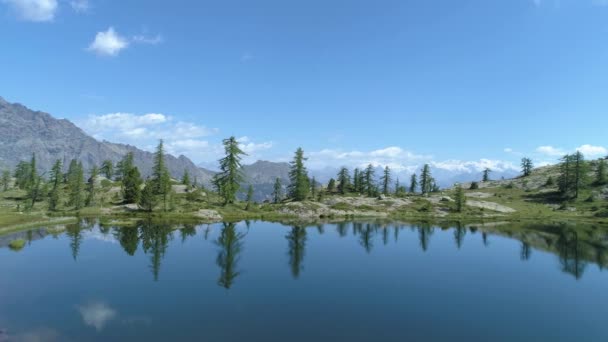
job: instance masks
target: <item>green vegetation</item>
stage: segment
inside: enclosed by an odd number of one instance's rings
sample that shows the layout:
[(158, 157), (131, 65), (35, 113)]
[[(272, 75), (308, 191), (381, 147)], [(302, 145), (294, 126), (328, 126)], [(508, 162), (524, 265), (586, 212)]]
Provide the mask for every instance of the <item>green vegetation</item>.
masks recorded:
[(289, 173), (289, 177), (291, 182), (288, 187), (289, 197), (297, 201), (302, 201), (307, 199), (310, 190), (308, 173), (306, 168), (303, 162), (308, 159), (304, 157), (304, 153), (302, 149), (298, 148), (296, 152), (293, 160), (291, 163), (291, 168)]
[(233, 136), (223, 141), (226, 156), (219, 161), (221, 171), (215, 176), (214, 181), (217, 191), (224, 199), (224, 205), (233, 204), (236, 200), (236, 195), (240, 188), (240, 184), (243, 180), (243, 176), (241, 170), (241, 156), (246, 155), (240, 148), (236, 138)]
[(26, 241), (22, 239), (16, 239), (18, 240), (14, 240), (9, 243), (9, 248), (14, 251), (18, 251), (22, 250), (25, 246), (26, 245)]

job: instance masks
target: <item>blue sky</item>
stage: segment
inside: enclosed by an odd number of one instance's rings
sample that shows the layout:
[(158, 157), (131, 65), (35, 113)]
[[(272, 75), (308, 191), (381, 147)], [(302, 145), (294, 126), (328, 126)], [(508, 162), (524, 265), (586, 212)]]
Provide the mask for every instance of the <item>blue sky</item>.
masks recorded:
[(605, 156), (608, 98), (608, 0), (372, 0), (121, 1), (99, 0), (0, 0), (0, 63), (2, 67), (0, 93), (3, 98), (74, 121), (95, 137), (152, 148), (157, 138), (164, 137), (173, 153), (183, 153), (206, 166), (218, 159), (220, 139), (232, 135), (238, 136), (253, 159), (288, 160), (299, 145), (308, 151), (312, 168), (362, 165), (370, 162), (410, 171), (426, 161), (447, 169), (516, 168), (521, 155), (531, 156), (539, 164), (552, 162), (561, 154), (580, 148), (591, 157)]

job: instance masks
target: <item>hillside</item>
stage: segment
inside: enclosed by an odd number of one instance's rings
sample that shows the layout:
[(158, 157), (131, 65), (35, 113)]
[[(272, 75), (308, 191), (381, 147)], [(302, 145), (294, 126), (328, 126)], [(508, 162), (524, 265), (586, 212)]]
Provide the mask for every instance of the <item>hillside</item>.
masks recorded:
[[(144, 176), (149, 175), (153, 161), (153, 154), (133, 146), (112, 143), (104, 141), (100, 142), (88, 135), (81, 129), (68, 120), (55, 118), (47, 113), (31, 110), (20, 104), (11, 104), (0, 97), (0, 168), (8, 168), (13, 169), (22, 160), (30, 160), (32, 153), (36, 154), (39, 171), (44, 172), (49, 170), (54, 162), (59, 158), (67, 166), (72, 159), (77, 159), (83, 163), (85, 170), (89, 170), (94, 165), (99, 166), (105, 160), (112, 160), (115, 164), (128, 152), (133, 152), (136, 164)], [(202, 183), (208, 184), (214, 173), (198, 167), (190, 160), (184, 156), (175, 157), (167, 154), (167, 165), (173, 177), (180, 178), (186, 169)]]

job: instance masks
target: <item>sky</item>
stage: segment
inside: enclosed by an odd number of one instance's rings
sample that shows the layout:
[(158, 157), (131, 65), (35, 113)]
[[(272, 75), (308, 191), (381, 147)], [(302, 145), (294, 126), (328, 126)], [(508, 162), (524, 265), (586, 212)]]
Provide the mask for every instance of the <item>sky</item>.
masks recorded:
[(579, 149), (591, 159), (608, 154), (606, 132), (608, 121), (608, 0), (223, 0), (219, 1), (0, 0), (0, 97), (74, 122), (96, 138), (128, 143), (151, 151), (161, 137), (172, 154), (183, 154), (210, 168), (222, 154), (221, 139), (236, 135), (249, 155), (246, 160), (288, 161), (299, 146), (305, 150), (310, 168), (374, 165), (412, 172), (425, 162), (446, 170), (518, 169), (521, 157), (530, 156), (538, 166), (554, 162), (562, 155)]

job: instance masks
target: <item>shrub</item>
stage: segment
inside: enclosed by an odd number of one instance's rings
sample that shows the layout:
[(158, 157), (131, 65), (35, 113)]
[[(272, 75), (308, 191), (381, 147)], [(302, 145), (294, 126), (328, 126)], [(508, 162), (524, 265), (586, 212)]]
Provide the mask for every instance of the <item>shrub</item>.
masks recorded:
[(331, 209), (338, 210), (348, 211), (352, 210), (352, 206), (350, 204), (343, 202), (339, 202), (334, 204), (331, 206)]
[(472, 190), (474, 190), (479, 189), (479, 185), (478, 182), (472, 182), (469, 189)]
[(595, 216), (595, 217), (604, 218), (608, 218), (608, 209), (602, 209), (602, 210), (596, 213)]
[(546, 187), (554, 186), (555, 185), (555, 181), (554, 180), (550, 175), (547, 179), (547, 180), (545, 184)]

